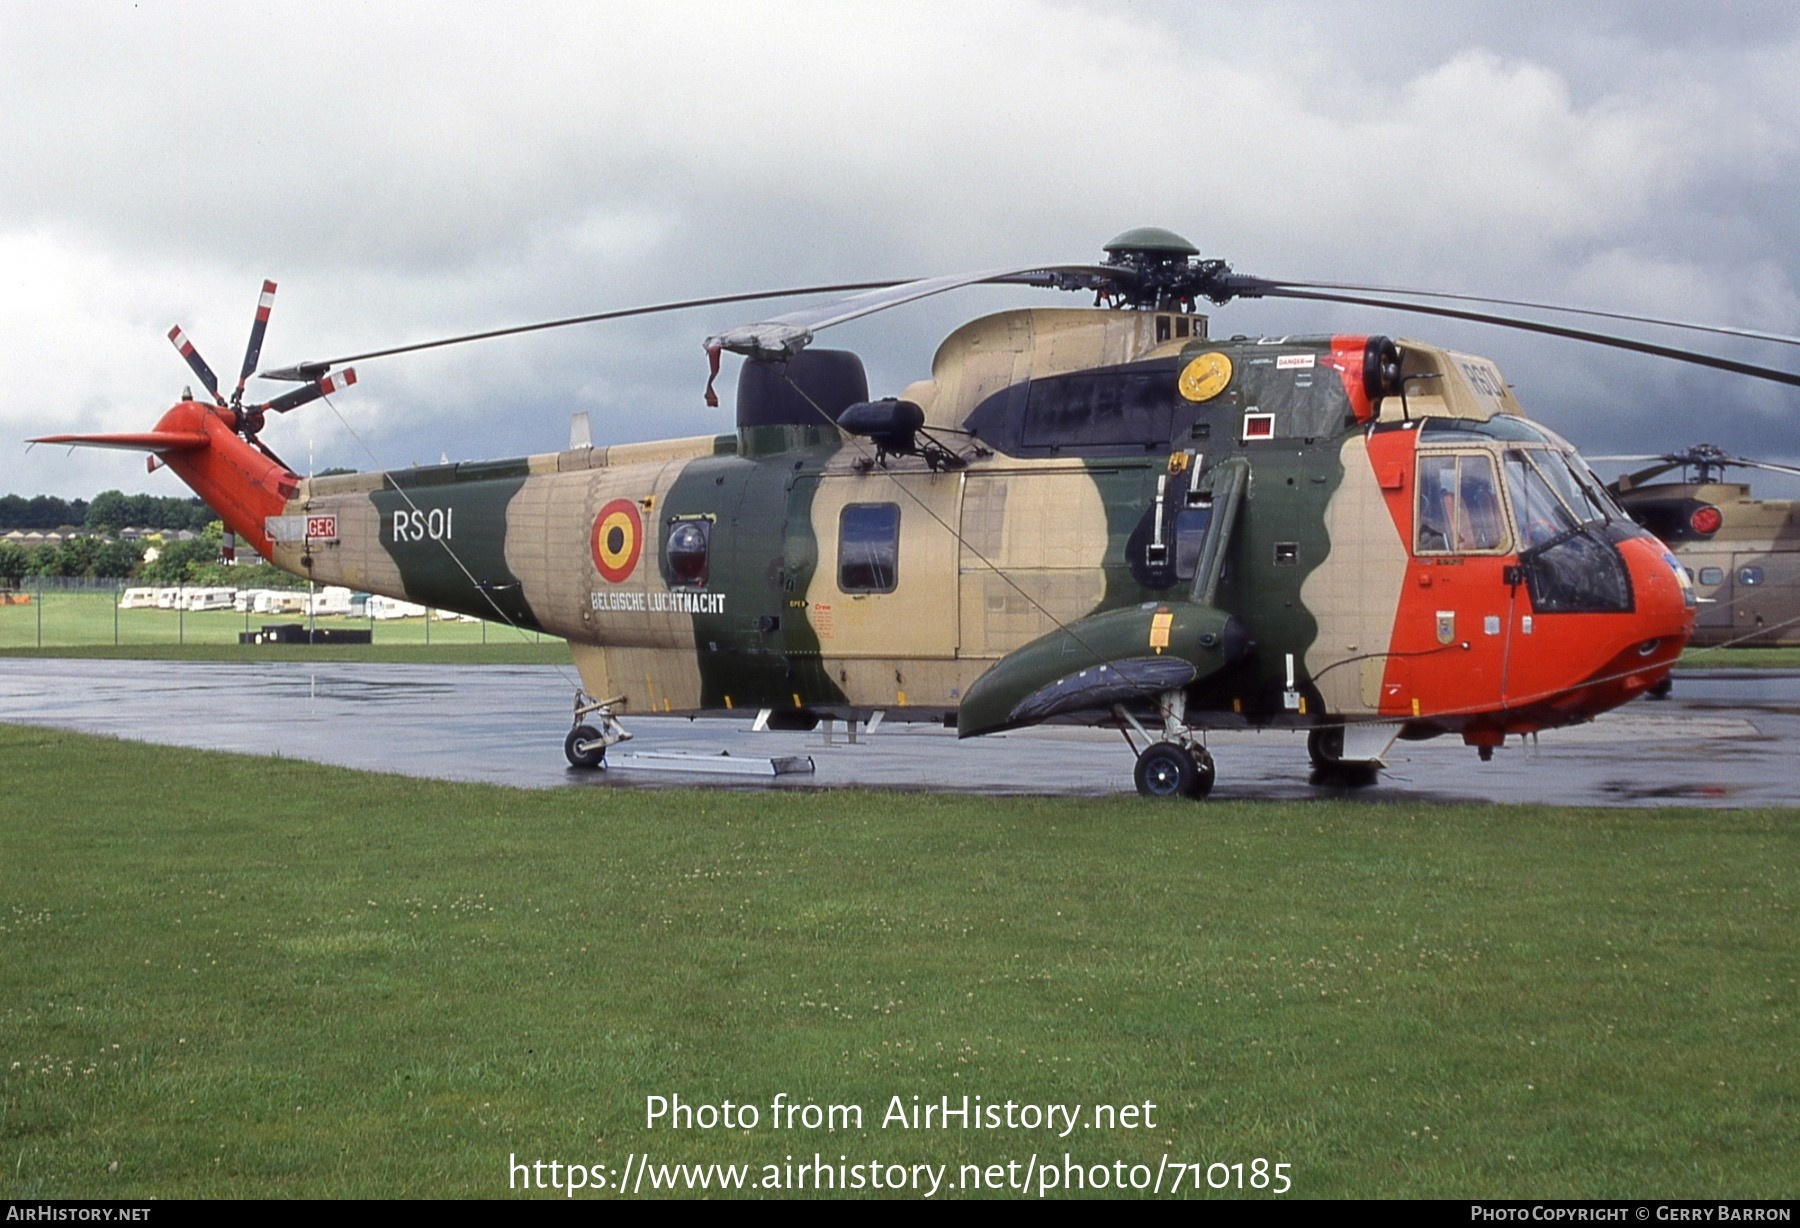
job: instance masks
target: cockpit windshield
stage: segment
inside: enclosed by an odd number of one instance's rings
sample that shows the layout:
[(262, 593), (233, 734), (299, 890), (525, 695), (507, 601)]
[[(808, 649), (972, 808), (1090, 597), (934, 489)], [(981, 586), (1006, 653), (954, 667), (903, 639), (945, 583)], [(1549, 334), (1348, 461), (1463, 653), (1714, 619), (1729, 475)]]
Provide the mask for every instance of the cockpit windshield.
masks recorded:
[(1611, 520), (1629, 520), (1628, 516), (1614, 499), (1606, 485), (1597, 478), (1581, 456), (1571, 449), (1564, 454), (1572, 470), (1587, 492), (1591, 500), (1603, 508), (1605, 518)]
[(1581, 480), (1562, 451), (1546, 449), (1538, 450), (1530, 451), (1530, 458), (1551, 483), (1565, 504), (1582, 524), (1610, 519), (1610, 512), (1595, 496), (1588, 485)]
[(1507, 449), (1504, 459), (1504, 470), (1521, 549), (1531, 549), (1576, 530), (1580, 524), (1559, 498), (1548, 480), (1522, 449)]
[[(1423, 553), (1489, 552), (1508, 548), (1500, 489), (1503, 484), (1512, 513), (1518, 551), (1528, 550), (1565, 537), (1588, 525), (1627, 519), (1572, 448), (1511, 443), (1480, 451), (1426, 452), (1420, 455), (1418, 472), (1419, 494), (1416, 548)], [(1504, 472), (1503, 480), (1495, 480), (1496, 459)]]

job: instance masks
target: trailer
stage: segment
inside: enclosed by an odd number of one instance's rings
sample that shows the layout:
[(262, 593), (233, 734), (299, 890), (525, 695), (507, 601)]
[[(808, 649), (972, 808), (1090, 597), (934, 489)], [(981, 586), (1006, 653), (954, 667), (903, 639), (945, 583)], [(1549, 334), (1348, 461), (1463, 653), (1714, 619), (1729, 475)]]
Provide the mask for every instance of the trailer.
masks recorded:
[(367, 606), (368, 615), (373, 619), (380, 621), (407, 618), (424, 617), (428, 612), (426, 606), (393, 598), (376, 595), (370, 597)]
[(233, 609), (236, 589), (225, 587), (196, 587), (186, 589), (181, 600), (181, 608), (188, 611)]

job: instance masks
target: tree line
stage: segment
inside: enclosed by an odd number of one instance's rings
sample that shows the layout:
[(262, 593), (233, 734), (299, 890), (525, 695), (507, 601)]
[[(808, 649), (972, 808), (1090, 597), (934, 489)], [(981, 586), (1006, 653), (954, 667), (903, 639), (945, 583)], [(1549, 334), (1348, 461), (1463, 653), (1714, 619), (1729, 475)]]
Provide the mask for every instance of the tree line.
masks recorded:
[(79, 528), (98, 533), (114, 533), (129, 526), (168, 531), (203, 531), (216, 515), (197, 498), (126, 494), (118, 490), (108, 490), (89, 501), (42, 495), (28, 497), (15, 494), (0, 495), (0, 532)]
[[(0, 588), (26, 588), (33, 577), (131, 580), (158, 586), (188, 585), (246, 588), (303, 588), (305, 582), (266, 563), (228, 566), (220, 559), (223, 525), (214, 512), (197, 498), (133, 495), (109, 489), (90, 501), (42, 495), (27, 497), (11, 494), (0, 497), (0, 532), (72, 530), (108, 536), (130, 526), (168, 535), (172, 539), (160, 542), (108, 540), (101, 536), (69, 538), (61, 542), (31, 545), (0, 541)], [(174, 534), (185, 529), (200, 535), (189, 541), (172, 540)]]
[[(157, 586), (189, 585), (246, 588), (280, 588), (303, 587), (305, 582), (266, 563), (228, 565), (221, 560), (223, 524), (215, 518), (201, 528), (200, 536), (182, 542), (111, 541), (98, 537), (74, 537), (59, 543), (28, 546), (0, 540), (0, 588), (29, 588), (32, 579), (74, 577), (134, 581)], [(145, 557), (154, 549), (155, 558)]]

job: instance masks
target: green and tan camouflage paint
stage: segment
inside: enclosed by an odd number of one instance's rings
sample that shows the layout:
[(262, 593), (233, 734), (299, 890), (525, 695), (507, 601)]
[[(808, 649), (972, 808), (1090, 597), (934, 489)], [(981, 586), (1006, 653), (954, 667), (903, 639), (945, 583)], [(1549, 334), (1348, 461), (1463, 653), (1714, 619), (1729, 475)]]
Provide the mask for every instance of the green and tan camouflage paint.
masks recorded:
[[(628, 696), (628, 710), (681, 712), (789, 707), (945, 715), (994, 663), (1056, 629), (1131, 603), (1186, 600), (1184, 586), (1147, 590), (1134, 575), (1125, 551), (1176, 451), (1208, 466), (1242, 455), (1252, 471), (1218, 602), (1250, 630), (1256, 644), (1248, 660), (1218, 674), (1213, 706), (1227, 720), (1374, 711), (1369, 661), (1385, 651), (1408, 553), (1385, 512), (1359, 424), (1245, 443), (1238, 435), (1241, 414), (1319, 394), (1289, 386), (1274, 357), (1317, 351), (1319, 338), (1206, 341), (1204, 317), (1100, 310), (1040, 309), (994, 314), (961, 327), (940, 346), (929, 378), (903, 392), (926, 411), (928, 429), (958, 430), (982, 402), (1030, 380), (1099, 368), (1225, 352), (1235, 363), (1232, 383), (1204, 407), (1212, 432), (1140, 456), (1093, 458), (977, 456), (963, 468), (934, 474), (915, 456), (870, 470), (871, 447), (832, 428), (759, 428), (753, 439), (728, 435), (567, 451), (512, 460), (306, 480), (285, 516), (336, 516), (336, 541), (277, 542), (273, 562), (311, 578), (539, 629), (569, 640), (586, 688), (597, 697)], [(1491, 362), (1405, 341), (1408, 397), (1387, 397), (1380, 415), (1483, 417), (1520, 411)], [(839, 521), (847, 504), (888, 502), (900, 508), (899, 583), (890, 593), (844, 593), (838, 586)], [(596, 517), (613, 500), (631, 501), (644, 525), (640, 556), (628, 577), (611, 584), (598, 571), (591, 546)], [(708, 579), (698, 591), (671, 585), (663, 547), (681, 518), (706, 518), (713, 536)], [(1312, 713), (1283, 712), (1282, 694), (1290, 654)]]

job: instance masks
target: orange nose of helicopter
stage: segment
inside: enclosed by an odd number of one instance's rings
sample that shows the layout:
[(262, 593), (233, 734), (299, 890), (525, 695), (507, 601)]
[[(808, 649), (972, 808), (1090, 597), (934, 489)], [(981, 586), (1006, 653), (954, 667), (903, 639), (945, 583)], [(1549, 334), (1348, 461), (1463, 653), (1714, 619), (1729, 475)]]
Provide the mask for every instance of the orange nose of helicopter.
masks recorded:
[(1613, 634), (1601, 638), (1594, 646), (1605, 653), (1585, 686), (1577, 688), (1570, 711), (1588, 717), (1620, 705), (1663, 682), (1693, 632), (1696, 618), (1695, 593), (1686, 571), (1662, 542), (1646, 534), (1617, 544), (1629, 573), (1634, 597), (1633, 608)]

